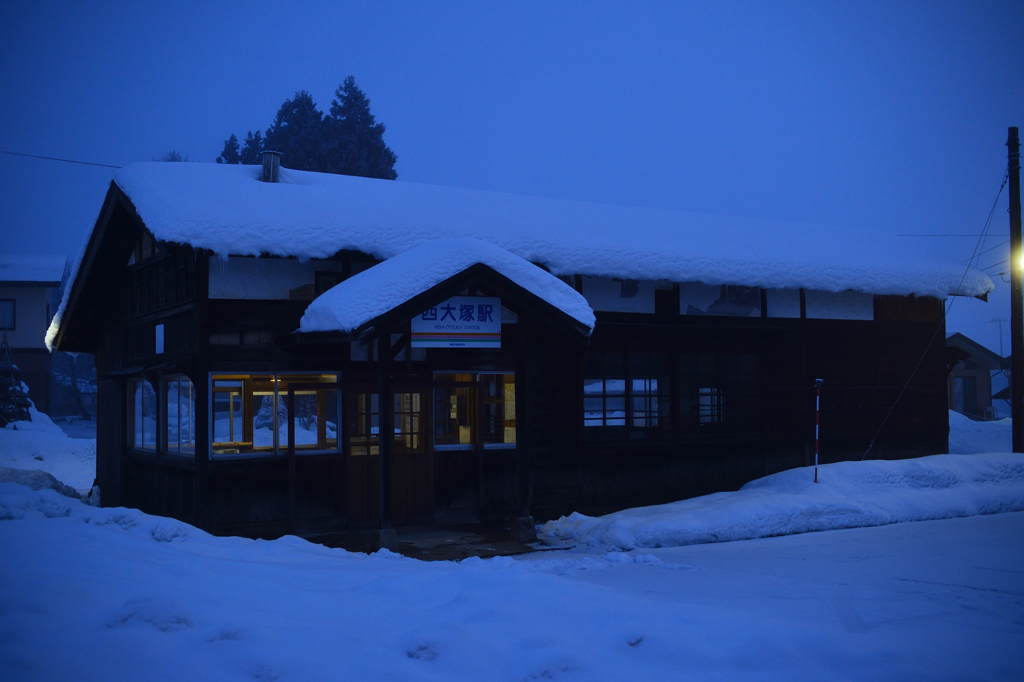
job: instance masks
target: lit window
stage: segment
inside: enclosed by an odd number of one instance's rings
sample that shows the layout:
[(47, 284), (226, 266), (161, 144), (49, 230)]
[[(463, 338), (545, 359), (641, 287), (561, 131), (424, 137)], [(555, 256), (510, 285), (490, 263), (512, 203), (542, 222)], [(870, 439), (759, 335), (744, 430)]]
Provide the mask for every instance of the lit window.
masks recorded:
[[(287, 451), (289, 439), (289, 423), (295, 423), (295, 450), (320, 451), (338, 449), (338, 435), (339, 391), (333, 388), (318, 388), (316, 384), (338, 382), (335, 374), (269, 374), (265, 375), (213, 375), (213, 454), (278, 454)], [(294, 419), (289, 418), (287, 399), (289, 387), (294, 389)]]
[(511, 445), (516, 443), (515, 374), (480, 374), (482, 398), (483, 442), (485, 446)]
[(418, 392), (394, 393), (394, 410), (393, 414), (395, 446), (395, 452), (400, 454), (411, 453), (424, 452), (423, 423), (423, 417), (422, 413), (425, 400), (424, 394)]
[(477, 443), (476, 424), (476, 375), (465, 373), (435, 374), (435, 384), (453, 382), (448, 385), (439, 386), (434, 389), (434, 438), (436, 446), (452, 446), (471, 447)]
[(486, 448), (514, 447), (516, 440), (515, 376), (511, 373), (437, 373), (434, 377), (434, 443), (441, 448), (471, 448), (479, 444)]
[(289, 439), (288, 431), (289, 425), (287, 399), (289, 386), (294, 386), (294, 403), (295, 445), (296, 449), (336, 450), (338, 446), (338, 391), (318, 388), (312, 384), (338, 381), (336, 375), (277, 375), (277, 386), (278, 416), (276, 434), (278, 448), (287, 450)]
[(354, 456), (379, 455), (379, 420), (380, 410), (378, 394), (360, 393), (355, 395), (355, 404), (348, 430), (350, 434), (349, 441), (350, 454)]

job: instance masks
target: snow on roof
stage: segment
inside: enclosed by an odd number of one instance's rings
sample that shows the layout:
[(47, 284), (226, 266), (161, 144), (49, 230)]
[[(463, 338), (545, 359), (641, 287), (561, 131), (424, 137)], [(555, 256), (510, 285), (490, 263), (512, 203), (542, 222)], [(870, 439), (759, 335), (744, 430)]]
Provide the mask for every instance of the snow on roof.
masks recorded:
[(262, 183), (259, 167), (194, 163), (139, 163), (120, 170), (113, 180), (129, 197), (149, 230), (159, 239), (211, 250), (222, 256), (269, 254), (319, 259), (349, 248), (386, 260), (422, 243), (442, 238), (473, 237), (497, 245), (528, 261), (544, 264), (554, 274), (586, 274), (644, 280), (660, 279), (779, 288), (801, 287), (835, 292), (851, 289), (873, 294), (980, 295), (994, 289), (989, 277), (954, 260), (926, 255), (915, 240), (899, 239), (893, 226), (863, 231), (655, 209), (589, 203), (282, 169), (280, 183)]
[(551, 274), (506, 250), (475, 238), (456, 238), (431, 241), (414, 247), (342, 282), (315, 299), (308, 307), (300, 322), (300, 332), (334, 331), (352, 331), (419, 294), (476, 264), (486, 265), (593, 330), (595, 322), (594, 313), (583, 296)]
[(60, 256), (0, 255), (0, 283), (21, 283), (57, 285), (61, 282), (67, 258)]

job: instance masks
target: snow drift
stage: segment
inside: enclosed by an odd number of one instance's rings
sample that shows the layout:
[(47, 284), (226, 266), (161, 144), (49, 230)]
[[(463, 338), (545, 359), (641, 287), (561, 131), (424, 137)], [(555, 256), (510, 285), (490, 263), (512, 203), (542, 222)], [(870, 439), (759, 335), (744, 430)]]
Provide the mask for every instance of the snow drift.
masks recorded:
[(542, 525), (538, 534), (546, 542), (572, 542), (592, 549), (601, 548), (626, 550), (742, 540), (826, 530), (884, 525), (900, 522), (939, 519), (1024, 510), (1024, 454), (996, 453), (981, 455), (941, 455), (901, 461), (842, 462), (819, 467), (819, 483), (815, 485), (810, 467), (790, 470), (752, 481), (736, 492), (719, 493), (668, 504), (631, 509), (597, 518), (576, 513)]

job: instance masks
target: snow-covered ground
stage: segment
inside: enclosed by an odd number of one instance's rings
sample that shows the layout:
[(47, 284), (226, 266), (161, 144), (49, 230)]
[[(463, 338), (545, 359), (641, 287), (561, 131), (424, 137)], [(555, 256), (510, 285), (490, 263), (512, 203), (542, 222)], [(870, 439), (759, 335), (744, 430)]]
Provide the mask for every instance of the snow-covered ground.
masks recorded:
[(1012, 450), (1012, 420), (1008, 418), (995, 421), (975, 421), (957, 412), (949, 411), (949, 452), (956, 454), (970, 454), (990, 452), (1008, 452)]
[[(211, 536), (184, 523), (131, 510), (91, 507), (50, 490), (0, 482), (0, 680), (297, 680), (320, 679), (395, 680), (958, 679), (1017, 680), (1024, 662), (1024, 512), (1024, 474), (1024, 455), (997, 453), (822, 466), (817, 486), (805, 468), (754, 481), (744, 490), (577, 523), (563, 520), (560, 536), (549, 523), (547, 538), (572, 538), (576, 548), (508, 558), (425, 563), (382, 551), (370, 556), (330, 549), (291, 537), (269, 542)], [(39, 467), (52, 466), (76, 447), (45, 430), (0, 432), (0, 454), (9, 459), (12, 442)], [(798, 533), (779, 537), (720, 542), (733, 537)], [(801, 531), (880, 523), (889, 524), (818, 532)], [(668, 547), (697, 539), (719, 542)], [(942, 519), (899, 524), (914, 517)]]
[[(47, 415), (39, 412), (32, 407), (32, 422), (16, 422), (0, 429), (0, 468), (46, 471), (63, 483), (83, 493), (88, 492), (93, 485), (96, 473), (95, 463), (96, 451), (95, 435), (91, 438), (72, 438), (61, 428), (53, 423)], [(96, 434), (94, 425), (91, 434)]]
[(47, 491), (0, 483), (0, 548), (0, 680), (305, 680), (320, 679), (399, 680), (955, 679), (1016, 680), (1024, 662), (1024, 572), (1024, 512), (624, 553), (543, 552), (518, 561), (508, 558), (426, 563), (382, 552), (371, 556), (329, 549), (291, 537), (271, 542), (212, 537), (182, 523), (129, 510), (92, 508)]

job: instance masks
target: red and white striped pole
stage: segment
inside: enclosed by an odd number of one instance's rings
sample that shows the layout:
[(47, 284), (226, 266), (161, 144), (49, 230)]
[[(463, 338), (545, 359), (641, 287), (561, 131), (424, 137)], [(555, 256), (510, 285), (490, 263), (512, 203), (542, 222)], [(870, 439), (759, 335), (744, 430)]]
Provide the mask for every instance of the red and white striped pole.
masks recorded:
[(814, 482), (818, 484), (818, 470), (819, 448), (820, 405), (820, 388), (823, 383), (822, 379), (815, 379), (816, 397), (815, 431), (815, 461)]

